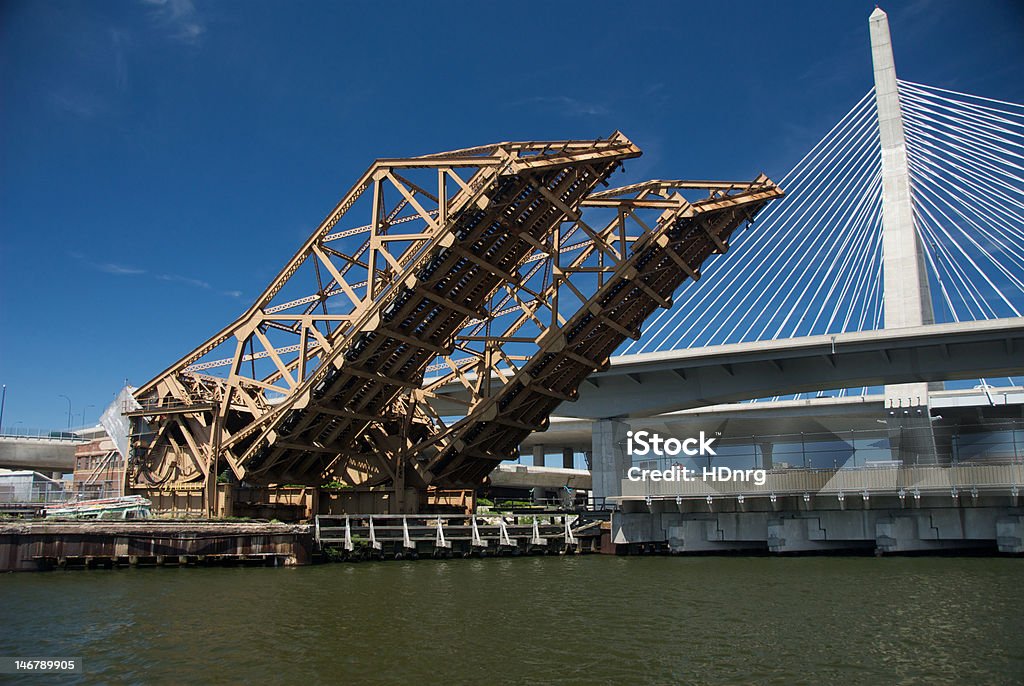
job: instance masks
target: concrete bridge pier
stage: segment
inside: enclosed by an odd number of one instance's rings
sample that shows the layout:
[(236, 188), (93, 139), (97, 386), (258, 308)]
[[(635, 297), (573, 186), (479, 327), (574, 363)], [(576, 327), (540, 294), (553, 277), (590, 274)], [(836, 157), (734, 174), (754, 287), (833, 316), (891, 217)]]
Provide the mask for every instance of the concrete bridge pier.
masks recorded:
[(996, 533), (998, 549), (1001, 553), (1012, 554), (1024, 554), (1024, 515), (1018, 514), (1013, 514), (998, 518), (996, 522)]
[(611, 542), (628, 550), (629, 544), (664, 543), (672, 554), (730, 553), (758, 553), (767, 551), (767, 527), (768, 515), (764, 512), (725, 511), (721, 512), (694, 512), (670, 500), (655, 500), (649, 505), (626, 504), (624, 509), (613, 516)]
[[(889, 25), (885, 12), (876, 8), (869, 19), (882, 166), (882, 216), (884, 328), (891, 329), (934, 324), (934, 316), (925, 258), (913, 216), (913, 202), (902, 113)], [(911, 383), (887, 385), (885, 392), (892, 458), (907, 465), (940, 463), (930, 419), (928, 383)]]
[(743, 552), (763, 552), (766, 547), (765, 542), (767, 538), (767, 519), (759, 513), (726, 512), (693, 518), (684, 518), (681, 514), (673, 516), (667, 515), (663, 517), (670, 551), (674, 553)]
[(769, 519), (767, 523), (767, 544), (770, 552), (779, 554), (794, 553), (871, 551), (876, 547), (870, 511), (817, 511), (806, 513), (791, 513)]
[(900, 553), (923, 552), (989, 547), (995, 534), (999, 508), (946, 508), (919, 511), (882, 517), (875, 522), (876, 548), (878, 553)]
[(797, 499), (780, 499), (783, 510), (760, 509), (749, 511), (705, 511), (703, 503), (692, 501), (654, 500), (648, 504), (638, 501), (626, 501), (623, 510), (614, 514), (611, 523), (611, 540), (622, 553), (633, 547), (654, 544), (666, 546), (673, 553), (688, 554), (768, 551), (774, 554), (842, 553), (906, 554), (998, 549), (1003, 554), (1024, 554), (1024, 514), (1018, 504), (1019, 496), (980, 493), (976, 495), (964, 494), (951, 502), (948, 494), (925, 495), (923, 507), (903, 504), (894, 496), (881, 496), (877, 507), (848, 498), (848, 504), (856, 509), (797, 509)]
[(632, 543), (660, 542), (665, 540), (665, 532), (661, 525), (660, 517), (654, 514), (642, 513), (623, 513), (616, 513), (612, 520), (611, 542), (617, 546), (627, 546)]
[(573, 449), (568, 447), (562, 447), (562, 467), (566, 469), (573, 469), (575, 462), (575, 453)]
[(630, 428), (628, 423), (619, 417), (594, 420), (592, 432), (592, 461), (593, 497), (599, 502), (606, 498), (622, 495), (621, 484), (632, 461), (627, 453), (627, 433)]
[(923, 404), (903, 406), (888, 405), (885, 420), (888, 430), (890, 448), (892, 459), (901, 461), (906, 466), (922, 464), (932, 465), (949, 463), (951, 458), (950, 452), (940, 455), (938, 448), (928, 405), (925, 401)]

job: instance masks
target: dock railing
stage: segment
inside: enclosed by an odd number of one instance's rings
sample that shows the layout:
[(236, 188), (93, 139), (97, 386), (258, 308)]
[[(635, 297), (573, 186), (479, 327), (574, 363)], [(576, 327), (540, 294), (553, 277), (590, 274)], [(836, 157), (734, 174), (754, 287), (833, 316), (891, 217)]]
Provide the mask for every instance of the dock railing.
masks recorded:
[(578, 514), (538, 513), (528, 515), (491, 513), (472, 515), (450, 514), (419, 514), (399, 515), (377, 514), (317, 515), (314, 530), (319, 545), (355, 552), (360, 549), (371, 555), (389, 555), (411, 552), (450, 554), (451, 549), (466, 554), (485, 552), (564, 552), (566, 548), (578, 546), (575, 528), (584, 524)]

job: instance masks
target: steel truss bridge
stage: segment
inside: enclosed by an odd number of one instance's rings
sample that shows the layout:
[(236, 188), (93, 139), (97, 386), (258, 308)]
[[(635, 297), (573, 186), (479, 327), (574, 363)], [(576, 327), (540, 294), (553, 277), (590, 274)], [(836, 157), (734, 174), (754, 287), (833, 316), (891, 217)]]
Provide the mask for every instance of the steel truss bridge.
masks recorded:
[[(727, 251), (732, 233), (783, 192), (763, 174), (750, 182), (653, 181), (608, 189), (610, 175), (642, 151), (619, 131), (603, 140), (503, 143), (414, 158), (378, 160), (366, 171), (244, 314), (135, 392), (130, 408), (129, 488), (152, 497), (157, 507), (167, 494), (202, 490), (206, 513), (217, 513), (218, 474), (228, 469), (236, 481), (258, 484), (339, 484), (361, 511), (412, 512), (443, 503), (447, 492), (476, 487), (501, 461), (515, 457), (520, 442), (533, 431), (545, 429), (556, 406), (577, 397), (580, 384), (594, 371), (608, 368), (611, 355), (625, 340), (635, 340), (652, 312), (672, 306), (674, 293), (687, 280), (698, 280), (707, 258)], [(441, 414), (431, 402), (453, 383), (467, 390), (456, 411)]]

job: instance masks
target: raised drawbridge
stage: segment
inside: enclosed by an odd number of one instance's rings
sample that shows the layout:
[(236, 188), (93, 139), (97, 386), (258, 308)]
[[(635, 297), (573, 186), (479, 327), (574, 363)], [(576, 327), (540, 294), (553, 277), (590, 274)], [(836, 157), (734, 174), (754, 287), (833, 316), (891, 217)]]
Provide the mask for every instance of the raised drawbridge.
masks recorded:
[[(135, 402), (126, 412), (132, 419), (128, 485), (136, 494), (202, 493), (201, 511), (217, 513), (218, 480), (249, 484), (338, 485), (341, 507), (401, 513), (438, 505), (442, 492), (476, 487), (500, 461), (513, 457), (526, 434), (544, 428), (557, 405), (574, 399), (580, 384), (627, 338), (637, 338), (643, 321), (657, 308), (671, 306), (673, 293), (685, 279), (697, 279), (708, 256), (726, 251), (731, 233), (783, 192), (763, 175), (747, 183), (655, 181), (607, 190), (610, 174), (641, 151), (619, 132), (603, 140), (505, 143), (415, 158), (379, 160), (368, 169), (245, 314), (135, 392)], [(466, 408), (459, 416), (442, 416), (431, 406), (435, 391), (443, 387)]]

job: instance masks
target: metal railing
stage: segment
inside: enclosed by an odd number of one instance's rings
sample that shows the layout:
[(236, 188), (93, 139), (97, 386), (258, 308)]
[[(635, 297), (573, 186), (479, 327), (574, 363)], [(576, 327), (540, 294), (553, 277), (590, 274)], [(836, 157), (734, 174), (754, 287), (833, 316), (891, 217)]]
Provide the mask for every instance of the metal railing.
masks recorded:
[(21, 504), (42, 505), (64, 503), (73, 496), (70, 491), (59, 487), (47, 484), (45, 485), (35, 484), (30, 486), (14, 485), (0, 485), (0, 505), (17, 505)]
[(14, 426), (10, 426), (0, 429), (0, 438), (46, 439), (51, 440), (82, 441), (89, 440), (82, 437), (72, 429), (45, 429)]
[(582, 490), (567, 498), (557, 496), (527, 499), (507, 498), (495, 498), (492, 505), (483, 505), (478, 500), (478, 508), (486, 507), (493, 512), (529, 510), (578, 512), (587, 510), (587, 500)]
[[(966, 431), (939, 425), (933, 427), (798, 433), (716, 437), (714, 447), (717, 455), (698, 457), (632, 454), (632, 466), (664, 470), (676, 465), (693, 469), (723, 466), (735, 469), (845, 469), (877, 465), (890, 466), (895, 462), (946, 466), (979, 462), (1005, 461), (1019, 463), (1024, 462), (1024, 420), (986, 423), (979, 431)], [(917, 438), (933, 438), (936, 449), (934, 455), (925, 459), (905, 459), (908, 449), (899, 450), (898, 441), (913, 444)]]
[(67, 490), (68, 500), (89, 500), (119, 497), (123, 495), (123, 489), (120, 481), (110, 480), (74, 484), (73, 489)]
[(1008, 461), (965, 464), (947, 466), (929, 465), (905, 466), (867, 466), (837, 469), (802, 469), (765, 470), (758, 476), (744, 470), (741, 478), (721, 479), (716, 467), (712, 478), (705, 478), (703, 468), (690, 474), (691, 478), (665, 481), (623, 479), (622, 494), (625, 498), (636, 497), (664, 498), (767, 497), (801, 494), (842, 496), (860, 494), (897, 494), (904, 498), (907, 494), (950, 493), (955, 497), (960, 493), (1019, 493), (1024, 487), (1024, 463)]

